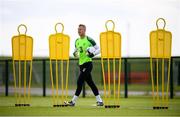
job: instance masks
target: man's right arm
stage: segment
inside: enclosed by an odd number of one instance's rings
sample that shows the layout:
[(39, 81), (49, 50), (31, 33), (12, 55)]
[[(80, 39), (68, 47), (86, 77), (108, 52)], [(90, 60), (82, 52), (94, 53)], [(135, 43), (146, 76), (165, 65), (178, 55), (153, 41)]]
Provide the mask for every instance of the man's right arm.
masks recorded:
[(75, 48), (73, 53), (74, 57), (78, 57), (78, 50), (79, 49)]
[(78, 50), (76, 44), (76, 43), (78, 39), (76, 39), (75, 44), (75, 48), (73, 53), (74, 57), (78, 57)]

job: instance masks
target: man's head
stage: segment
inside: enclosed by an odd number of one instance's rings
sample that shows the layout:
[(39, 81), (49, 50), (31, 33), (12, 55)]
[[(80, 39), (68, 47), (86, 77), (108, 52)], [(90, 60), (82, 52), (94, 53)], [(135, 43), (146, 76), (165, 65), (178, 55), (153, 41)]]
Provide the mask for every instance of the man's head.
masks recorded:
[(84, 37), (85, 35), (86, 30), (86, 26), (84, 24), (80, 24), (78, 28), (78, 33), (80, 37)]

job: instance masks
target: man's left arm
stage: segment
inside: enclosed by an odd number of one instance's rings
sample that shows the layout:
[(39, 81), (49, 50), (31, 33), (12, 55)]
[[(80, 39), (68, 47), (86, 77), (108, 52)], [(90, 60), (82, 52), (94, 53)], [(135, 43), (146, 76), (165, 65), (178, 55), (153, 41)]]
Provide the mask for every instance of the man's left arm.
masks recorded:
[(97, 55), (100, 54), (100, 49), (98, 45), (96, 44), (97, 45), (93, 46), (95, 50), (93, 54), (94, 54), (95, 57)]
[(95, 49), (93, 53), (89, 53), (89, 57), (93, 57), (99, 54), (100, 52), (100, 48), (99, 47), (93, 39), (89, 37), (87, 37), (88, 41), (91, 43), (94, 48)]

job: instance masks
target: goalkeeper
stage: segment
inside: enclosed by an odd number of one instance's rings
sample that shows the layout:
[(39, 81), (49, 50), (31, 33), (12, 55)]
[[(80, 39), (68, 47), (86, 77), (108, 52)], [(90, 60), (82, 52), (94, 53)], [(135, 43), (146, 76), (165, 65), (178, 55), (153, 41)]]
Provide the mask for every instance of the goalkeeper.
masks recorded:
[(103, 102), (99, 94), (99, 92), (97, 88), (92, 79), (91, 73), (93, 66), (92, 61), (92, 57), (93, 57), (101, 52), (100, 51), (99, 47), (98, 47), (93, 39), (85, 35), (86, 30), (86, 26), (82, 24), (80, 24), (78, 28), (78, 33), (80, 37), (75, 41), (75, 52), (73, 54), (75, 57), (79, 57), (79, 61), (80, 73), (77, 82), (77, 88), (75, 94), (70, 102), (65, 102), (70, 106), (75, 106), (76, 101), (78, 98), (81, 92), (83, 85), (83, 84), (86, 80), (87, 83), (90, 87), (96, 97), (96, 101), (97, 106), (103, 106)]

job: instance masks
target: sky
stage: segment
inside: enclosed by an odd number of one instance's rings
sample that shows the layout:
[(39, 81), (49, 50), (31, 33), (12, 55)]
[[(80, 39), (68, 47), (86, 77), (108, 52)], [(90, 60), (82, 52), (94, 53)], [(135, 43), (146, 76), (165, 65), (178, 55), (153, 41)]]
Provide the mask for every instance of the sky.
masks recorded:
[[(70, 37), (70, 55), (71, 57), (74, 49), (74, 43), (78, 37), (77, 29), (79, 24), (85, 24), (87, 28), (86, 34), (94, 39), (99, 46), (99, 37), (100, 33), (106, 31), (105, 26), (105, 22), (108, 20), (113, 20), (115, 23), (115, 32), (119, 32), (122, 37), (122, 57), (149, 57), (149, 53), (150, 49), (149, 44), (149, 34), (151, 30), (156, 30), (156, 20), (161, 17), (166, 20), (166, 25), (165, 30), (172, 32), (172, 56), (180, 56), (180, 0), (0, 0), (0, 56), (12, 56), (11, 43), (11, 39), (14, 35), (18, 35), (17, 28), (19, 24), (24, 24), (28, 27), (27, 34), (33, 37), (34, 41), (34, 46), (33, 55), (36, 57), (49, 57), (49, 52), (48, 39), (50, 34), (54, 34), (55, 32), (54, 27), (56, 23), (60, 22), (64, 24), (64, 34), (68, 34)], [(162, 27), (164, 23), (160, 22), (159, 26)], [(110, 30), (113, 25), (109, 24), (108, 26)], [(61, 30), (60, 26), (57, 30)], [(22, 33), (25, 30), (21, 29)]]

